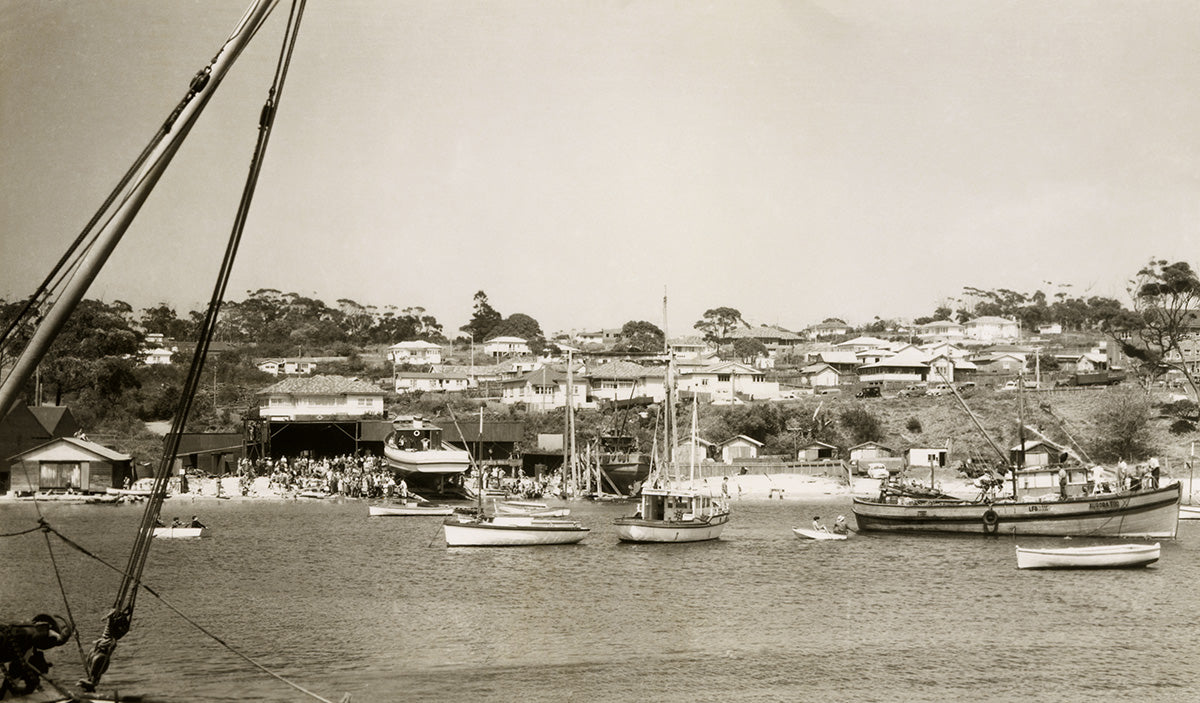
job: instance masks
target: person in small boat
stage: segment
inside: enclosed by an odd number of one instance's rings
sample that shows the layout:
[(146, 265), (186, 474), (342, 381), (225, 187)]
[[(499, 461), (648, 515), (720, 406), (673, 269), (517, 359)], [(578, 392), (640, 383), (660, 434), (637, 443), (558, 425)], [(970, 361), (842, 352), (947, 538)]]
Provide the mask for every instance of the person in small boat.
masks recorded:
[(174, 517), (171, 526), (173, 528), (180, 528), (185, 526), (183, 522), (177, 517)]
[(198, 516), (193, 515), (190, 523), (188, 526), (192, 528), (205, 528), (206, 526), (198, 520)]
[(158, 527), (165, 527), (165, 523), (162, 521), (161, 517), (156, 516), (155, 519), (155, 526)]
[(836, 519), (834, 527), (832, 529), (832, 533), (844, 535), (849, 533), (849, 529), (844, 515), (839, 515)]
[(812, 530), (819, 532), (828, 532), (828, 530), (820, 521), (820, 516), (814, 516), (812, 523)]

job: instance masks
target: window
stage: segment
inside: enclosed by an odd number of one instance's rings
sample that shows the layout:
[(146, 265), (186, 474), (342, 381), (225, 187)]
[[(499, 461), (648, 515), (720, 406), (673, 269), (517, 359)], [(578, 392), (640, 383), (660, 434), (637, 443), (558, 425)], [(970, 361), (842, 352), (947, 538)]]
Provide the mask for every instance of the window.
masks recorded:
[(718, 374), (718, 382), (726, 383), (730, 381), (731, 375), (729, 374)]
[(557, 387), (553, 385), (535, 385), (534, 390), (537, 395), (550, 396), (554, 396)]

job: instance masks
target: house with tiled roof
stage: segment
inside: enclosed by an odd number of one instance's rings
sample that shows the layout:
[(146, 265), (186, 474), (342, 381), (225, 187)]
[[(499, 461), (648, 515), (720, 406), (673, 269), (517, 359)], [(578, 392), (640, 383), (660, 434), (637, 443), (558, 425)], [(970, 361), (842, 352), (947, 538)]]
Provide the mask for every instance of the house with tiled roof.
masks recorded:
[(394, 373), (394, 388), (396, 393), (403, 394), (417, 391), (434, 392), (461, 392), (473, 387), (472, 380), (468, 373), (440, 370), (431, 372), (398, 371)]
[(665, 401), (665, 370), (661, 367), (649, 367), (627, 361), (618, 360), (605, 363), (593, 364), (589, 363), (582, 372), (588, 379), (590, 393), (593, 399), (610, 401), (627, 400), (635, 398), (650, 398), (657, 402)]
[(329, 375), (287, 378), (257, 392), (259, 414), (263, 417), (286, 420), (305, 419), (325, 419), (382, 415), (384, 392), (374, 384), (354, 378)]
[(746, 327), (736, 328), (728, 332), (726, 336), (721, 339), (722, 343), (732, 343), (739, 339), (753, 339), (759, 341), (767, 346), (782, 347), (791, 347), (803, 341), (802, 336), (775, 326), (761, 325), (757, 327)]
[(682, 373), (678, 379), (679, 390), (697, 393), (708, 398), (709, 402), (721, 404), (753, 400), (775, 400), (781, 397), (779, 386), (777, 381), (767, 381), (764, 373), (757, 369), (738, 362), (723, 362)]
[(888, 340), (867, 336), (862, 336), (841, 342), (835, 345), (835, 349), (839, 351), (855, 353), (860, 351), (887, 347), (890, 344)]
[(387, 357), (394, 365), (404, 364), (417, 365), (436, 365), (442, 363), (442, 347), (437, 344), (423, 340), (411, 340), (397, 343), (388, 348)]
[(969, 320), (964, 323), (964, 335), (968, 338), (983, 341), (1010, 340), (1019, 338), (1019, 325), (1016, 321), (1001, 317), (993, 316), (985, 316)]
[(928, 359), (924, 353), (914, 347), (909, 348), (871, 364), (865, 364), (856, 369), (860, 383), (877, 385), (890, 384), (918, 383), (926, 380), (929, 372)]
[(524, 403), (528, 409), (536, 411), (545, 411), (567, 406), (569, 396), (572, 407), (579, 408), (588, 406), (588, 398), (589, 382), (587, 377), (580, 373), (581, 369), (573, 370), (568, 384), (568, 375), (565, 369), (544, 366), (524, 375), (501, 382), (501, 403), (510, 404)]

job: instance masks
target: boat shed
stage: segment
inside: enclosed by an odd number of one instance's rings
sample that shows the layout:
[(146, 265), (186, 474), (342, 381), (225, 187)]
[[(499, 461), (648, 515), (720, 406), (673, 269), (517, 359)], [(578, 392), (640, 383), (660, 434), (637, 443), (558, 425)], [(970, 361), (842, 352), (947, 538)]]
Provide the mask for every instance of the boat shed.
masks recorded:
[[(235, 473), (239, 461), (244, 455), (243, 434), (238, 432), (230, 433), (184, 433), (180, 435), (179, 446), (175, 457), (179, 467), (188, 470), (198, 470), (217, 476)], [(169, 441), (169, 437), (164, 438), (164, 442)]]
[(1010, 448), (1010, 459), (1014, 465), (1025, 466), (1051, 466), (1061, 464), (1067, 461), (1070, 456), (1069, 451), (1046, 440), (1034, 440), (1024, 442), (1024, 458), (1022, 462), (1019, 458), (1022, 450), (1022, 445), (1017, 445)]
[(15, 493), (33, 493), (39, 491), (60, 490), (103, 493), (107, 488), (122, 486), (126, 477), (131, 477), (131, 457), (77, 436), (57, 438), (15, 456), (5, 469), (10, 472), (10, 490)]
[(831, 460), (835, 458), (837, 451), (837, 446), (823, 442), (817, 441), (799, 449), (797, 455), (797, 459), (801, 461), (812, 461)]
[(935, 447), (912, 447), (907, 450), (908, 467), (933, 468), (940, 468), (947, 466), (948, 453), (948, 449)]

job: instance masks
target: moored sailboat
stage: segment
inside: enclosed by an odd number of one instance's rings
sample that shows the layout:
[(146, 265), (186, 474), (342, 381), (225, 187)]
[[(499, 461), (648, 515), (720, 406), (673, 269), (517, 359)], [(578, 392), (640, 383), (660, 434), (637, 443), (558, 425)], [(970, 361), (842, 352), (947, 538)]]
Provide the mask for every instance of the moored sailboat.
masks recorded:
[[(622, 542), (667, 543), (708, 541), (719, 538), (730, 517), (728, 505), (722, 500), (694, 487), (678, 485), (674, 453), (675, 397), (673, 378), (674, 368), (673, 357), (668, 356), (668, 366), (664, 426), (665, 442), (670, 459), (666, 462), (667, 476), (663, 478), (664, 486), (643, 486), (638, 509), (633, 515), (615, 519), (614, 524), (618, 537)], [(697, 401), (693, 395), (692, 435), (694, 440), (697, 430)], [(691, 453), (691, 482), (695, 480), (695, 441)]]

